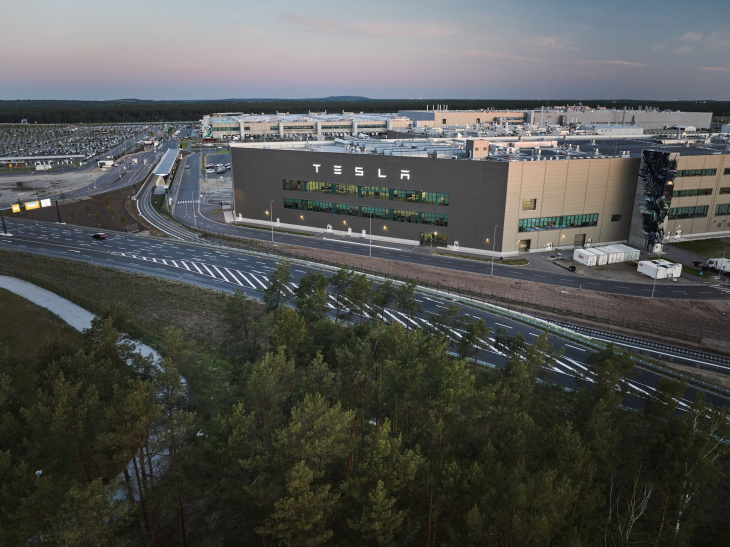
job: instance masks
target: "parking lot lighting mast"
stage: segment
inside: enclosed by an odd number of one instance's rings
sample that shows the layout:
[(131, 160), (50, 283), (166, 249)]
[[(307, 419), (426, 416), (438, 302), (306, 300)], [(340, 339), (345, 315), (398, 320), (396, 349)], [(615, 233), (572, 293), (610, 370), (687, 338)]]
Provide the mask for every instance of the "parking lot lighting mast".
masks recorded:
[(271, 230), (271, 238), (272, 244), (274, 241), (274, 223), (273, 210), (273, 206), (274, 200), (270, 200), (270, 210)]
[(492, 255), (491, 266), (491, 271), (490, 276), (493, 277), (494, 265), (495, 243), (496, 245), (496, 230), (498, 226), (499, 225), (495, 225), (492, 244), (493, 243)]
[(370, 225), (369, 230), (370, 234), (369, 241), (369, 257), (372, 258), (372, 213), (373, 212), (369, 213), (369, 219)]

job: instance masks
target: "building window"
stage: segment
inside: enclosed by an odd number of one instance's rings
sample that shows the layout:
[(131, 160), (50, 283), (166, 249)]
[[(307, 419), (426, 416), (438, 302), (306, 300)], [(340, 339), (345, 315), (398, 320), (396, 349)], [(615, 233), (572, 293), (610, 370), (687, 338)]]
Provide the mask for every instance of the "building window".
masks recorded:
[(353, 185), (335, 184), (335, 193), (341, 196), (345, 196), (358, 197), (358, 185)]
[(415, 223), (419, 222), (420, 215), (418, 212), (412, 211), (394, 209), (392, 212), (392, 220), (402, 222)]
[(283, 179), (283, 190), (294, 191), (306, 191), (306, 181)]
[(388, 188), (380, 187), (370, 187), (364, 186), (360, 188), (360, 197), (364, 198), (373, 199), (377, 199), (386, 200), (390, 199), (390, 193)]
[(611, 222), (618, 222), (622, 220), (622, 214), (615, 214), (611, 216)]
[(393, 192), (393, 200), (398, 201), (419, 202), (419, 192), (414, 190), (395, 189)]
[(677, 177), (685, 177), (708, 176), (715, 176), (718, 170), (714, 169), (691, 169), (689, 170), (678, 170), (676, 176)]
[(522, 204), (522, 209), (523, 211), (528, 210), (536, 210), (536, 199), (523, 199)]
[(425, 192), (421, 192), (421, 202), (427, 204), (449, 206), (449, 193)]
[(332, 204), (329, 202), (317, 201), (313, 200), (309, 200), (307, 210), (314, 212), (321, 212), (332, 213)]
[(712, 194), (712, 189), (709, 188), (705, 189), (701, 189), (679, 190), (675, 190), (673, 193), (673, 197), (703, 196), (710, 195)]
[(284, 198), (284, 208), (290, 209), (305, 210), (307, 209), (307, 200), (288, 198)]
[(721, 216), (730, 215), (730, 203), (726, 203), (728, 204), (720, 204), (716, 206), (716, 209), (715, 216)]
[(384, 208), (371, 207), (367, 206), (361, 206), (361, 217), (370, 217), (371, 214), (373, 219), (389, 220), (388, 209)]
[(572, 215), (548, 217), (543, 217), (531, 219), (520, 219), (518, 222), (518, 232), (524, 232), (550, 230), (569, 228), (597, 226), (598, 214), (584, 214), (582, 215)]
[(335, 212), (336, 214), (352, 216), (359, 216), (359, 208), (357, 205), (345, 204), (341, 204), (337, 203), (339, 204), (335, 204)]
[(421, 224), (433, 225), (437, 226), (448, 227), (448, 215), (443, 214), (427, 213), (421, 213)]
[(719, 194), (730, 194), (730, 187), (721, 187), (719, 190)]
[(730, 167), (727, 167), (725, 168), (724, 169), (723, 175), (730, 175)]
[(306, 186), (308, 192), (314, 193), (331, 194), (333, 185), (331, 183), (307, 181)]
[(670, 220), (675, 219), (697, 218), (706, 217), (708, 212), (709, 206), (696, 206), (694, 207), (682, 207), (674, 208), (670, 209), (668, 217)]

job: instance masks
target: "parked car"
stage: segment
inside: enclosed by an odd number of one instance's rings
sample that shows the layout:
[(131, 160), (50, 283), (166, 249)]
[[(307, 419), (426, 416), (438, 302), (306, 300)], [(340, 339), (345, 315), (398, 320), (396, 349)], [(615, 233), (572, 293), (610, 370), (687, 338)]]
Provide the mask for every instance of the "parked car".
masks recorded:
[(103, 240), (107, 238), (107, 235), (104, 233), (96, 233), (92, 235), (92, 238), (100, 240)]

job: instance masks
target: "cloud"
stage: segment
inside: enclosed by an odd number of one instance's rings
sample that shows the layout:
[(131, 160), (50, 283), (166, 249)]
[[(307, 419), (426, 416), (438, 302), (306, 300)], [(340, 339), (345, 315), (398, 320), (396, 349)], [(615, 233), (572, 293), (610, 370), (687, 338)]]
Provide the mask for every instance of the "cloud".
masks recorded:
[(730, 72), (730, 67), (698, 67), (700, 71), (701, 70), (705, 71), (724, 72)]
[(569, 35), (561, 35), (559, 36), (548, 36), (528, 38), (524, 39), (523, 43), (532, 47), (538, 47), (543, 49), (560, 50), (573, 50), (577, 49), (577, 45)]
[(589, 61), (593, 63), (608, 64), (621, 66), (634, 67), (648, 67), (648, 65), (641, 63), (632, 62), (620, 60), (598, 60), (596, 61)]
[(366, 23), (354, 24), (348, 21), (337, 20), (325, 17), (316, 17), (304, 16), (299, 13), (283, 12), (279, 16), (283, 21), (294, 27), (307, 32), (338, 34), (348, 36), (356, 35), (360, 36), (417, 37), (427, 37), (456, 35), (462, 32), (456, 26), (440, 24), (401, 23), (397, 22), (383, 23)]
[(532, 62), (538, 59), (533, 58), (497, 52), (485, 50), (463, 50), (456, 52), (456, 55), (475, 57), (493, 58), (514, 60)]
[(704, 35), (701, 33), (689, 32), (678, 38), (678, 40), (681, 44), (676, 50), (677, 53), (685, 53), (694, 50), (699, 43), (702, 39)]

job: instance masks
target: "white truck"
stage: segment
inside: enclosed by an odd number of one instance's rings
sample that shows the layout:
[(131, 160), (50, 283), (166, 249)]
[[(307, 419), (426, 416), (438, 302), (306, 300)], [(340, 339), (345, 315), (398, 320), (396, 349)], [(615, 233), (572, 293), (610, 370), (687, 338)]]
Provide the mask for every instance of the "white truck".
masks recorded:
[(714, 258), (707, 261), (707, 266), (713, 271), (728, 274), (726, 273), (730, 273), (730, 259), (726, 258)]

